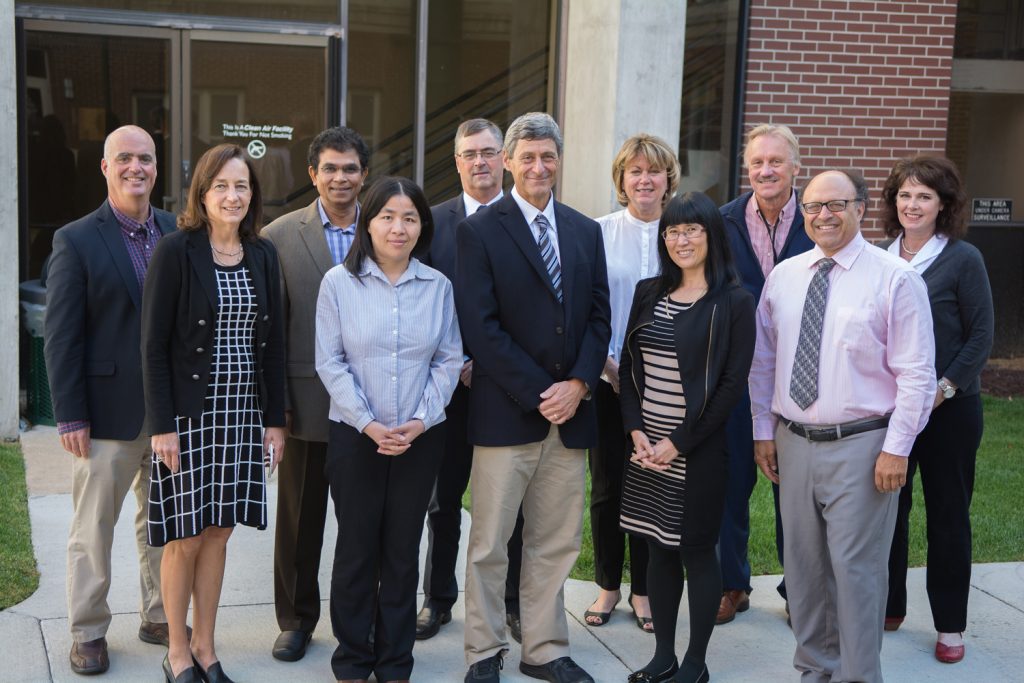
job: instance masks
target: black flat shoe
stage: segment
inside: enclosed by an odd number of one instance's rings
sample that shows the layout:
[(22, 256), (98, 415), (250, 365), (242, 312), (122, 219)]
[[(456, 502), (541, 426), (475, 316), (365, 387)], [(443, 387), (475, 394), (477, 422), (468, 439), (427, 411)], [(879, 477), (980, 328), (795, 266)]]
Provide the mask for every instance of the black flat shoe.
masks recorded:
[(276, 639), (272, 649), (272, 656), (276, 659), (288, 662), (293, 662), (301, 660), (304, 656), (308, 645), (312, 637), (312, 633), (300, 630), (287, 630), (280, 633)]
[(627, 679), (627, 683), (664, 683), (670, 680), (674, 674), (678, 671), (679, 667), (677, 662), (673, 661), (671, 667), (660, 673), (654, 673), (643, 670), (636, 671), (629, 675)]
[(204, 670), (193, 654), (194, 669), (198, 674), (198, 681), (205, 683), (235, 683), (224, 672), (219, 661), (217, 661), (208, 668)]
[(167, 683), (200, 683), (201, 680), (195, 667), (190, 667), (184, 670), (175, 677), (169, 660), (169, 656), (165, 655), (162, 665), (163, 672)]
[(673, 676), (666, 680), (666, 683), (708, 683), (710, 680), (709, 672), (705, 663), (697, 664), (684, 658), (679, 670)]
[(427, 640), (433, 637), (439, 633), (441, 626), (450, 623), (452, 619), (451, 611), (437, 609), (428, 605), (424, 605), (417, 616), (415, 638), (418, 640)]

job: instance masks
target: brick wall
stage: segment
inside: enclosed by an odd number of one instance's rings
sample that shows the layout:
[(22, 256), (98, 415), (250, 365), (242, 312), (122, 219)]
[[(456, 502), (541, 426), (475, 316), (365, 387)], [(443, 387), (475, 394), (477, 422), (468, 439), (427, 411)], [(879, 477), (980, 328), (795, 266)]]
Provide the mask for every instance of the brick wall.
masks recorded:
[[(919, 152), (945, 152), (957, 0), (934, 0), (926, 2), (890, 2), (819, 0), (751, 0), (744, 119), (745, 129), (764, 122), (788, 124), (801, 142), (802, 169), (797, 182), (801, 185), (818, 172), (831, 168), (856, 168), (865, 174), (873, 196), (864, 232), (870, 239), (881, 236), (875, 220), (880, 189), (895, 159)], [(748, 187), (745, 171), (740, 181)]]

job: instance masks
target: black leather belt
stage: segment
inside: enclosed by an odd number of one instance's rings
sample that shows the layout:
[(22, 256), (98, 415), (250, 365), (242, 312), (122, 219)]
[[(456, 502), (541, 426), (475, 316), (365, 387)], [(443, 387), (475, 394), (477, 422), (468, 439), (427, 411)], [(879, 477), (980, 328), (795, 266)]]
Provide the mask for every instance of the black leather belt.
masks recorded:
[(885, 428), (889, 425), (890, 415), (880, 417), (870, 418), (834, 425), (817, 425), (801, 424), (784, 418), (780, 418), (791, 432), (810, 441), (819, 442), (835, 441), (853, 435)]

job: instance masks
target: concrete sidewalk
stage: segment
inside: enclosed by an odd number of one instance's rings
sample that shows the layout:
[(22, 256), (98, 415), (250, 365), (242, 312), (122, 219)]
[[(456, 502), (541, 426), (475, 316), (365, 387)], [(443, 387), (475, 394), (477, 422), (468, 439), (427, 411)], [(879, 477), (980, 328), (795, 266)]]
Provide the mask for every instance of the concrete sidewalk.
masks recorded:
[[(39, 590), (25, 601), (0, 613), (0, 681), (87, 681), (69, 671), (68, 654), (71, 643), (67, 625), (65, 595), (66, 540), (71, 509), (68, 456), (61, 451), (53, 428), (37, 427), (21, 436), (26, 460), (33, 539), (41, 577)], [(911, 570), (909, 616), (899, 632), (886, 634), (882, 667), (887, 681), (1020, 681), (1024, 664), (1024, 564), (1011, 563), (974, 566), (966, 659), (959, 665), (942, 665), (933, 658), (934, 634), (924, 588), (924, 570)], [(230, 543), (217, 631), (218, 652), (229, 675), (240, 682), (331, 681), (330, 656), (335, 645), (330, 628), (326, 601), (336, 529), (331, 519), (325, 541), (320, 582), (324, 597), (321, 622), (304, 660), (288, 665), (269, 656), (277, 630), (274, 615), (272, 573), (273, 532), (238, 527)], [(791, 664), (795, 641), (786, 625), (782, 601), (774, 590), (778, 576), (755, 577), (751, 608), (732, 623), (715, 629), (707, 660), (714, 682), (796, 681), (798, 677)], [(108, 635), (112, 668), (97, 681), (161, 681), (162, 648), (138, 641), (138, 578), (131, 522), (134, 507), (129, 499), (116, 532), (110, 604), (114, 615)], [(624, 681), (629, 672), (645, 664), (653, 652), (654, 638), (636, 628), (624, 600), (604, 628), (587, 628), (581, 616), (594, 597), (595, 587), (589, 582), (569, 581), (565, 589), (573, 657), (600, 682)], [(463, 603), (457, 602), (451, 623), (435, 638), (415, 645), (415, 682), (458, 682), (466, 672), (462, 651)], [(518, 672), (518, 648), (513, 641), (501, 679), (514, 682), (532, 681)], [(687, 614), (684, 601), (678, 632), (677, 653), (685, 650)], [(271, 521), (276, 503), (276, 483), (270, 483)], [(461, 560), (457, 572), (465, 574)]]

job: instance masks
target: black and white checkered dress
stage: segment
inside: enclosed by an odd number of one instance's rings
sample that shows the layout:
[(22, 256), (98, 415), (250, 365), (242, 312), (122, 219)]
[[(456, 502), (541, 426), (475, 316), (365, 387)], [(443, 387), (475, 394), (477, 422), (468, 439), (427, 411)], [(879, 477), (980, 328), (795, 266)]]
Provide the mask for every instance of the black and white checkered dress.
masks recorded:
[(241, 264), (231, 268), (216, 267), (218, 301), (210, 381), (200, 419), (176, 416), (180, 453), (180, 471), (175, 475), (163, 464), (154, 460), (151, 477), (149, 507), (149, 545), (162, 546), (170, 541), (195, 536), (208, 526), (233, 527), (236, 523), (266, 529), (267, 513), (262, 435), (262, 416), (257, 386), (254, 347), (257, 302), (248, 270)]

